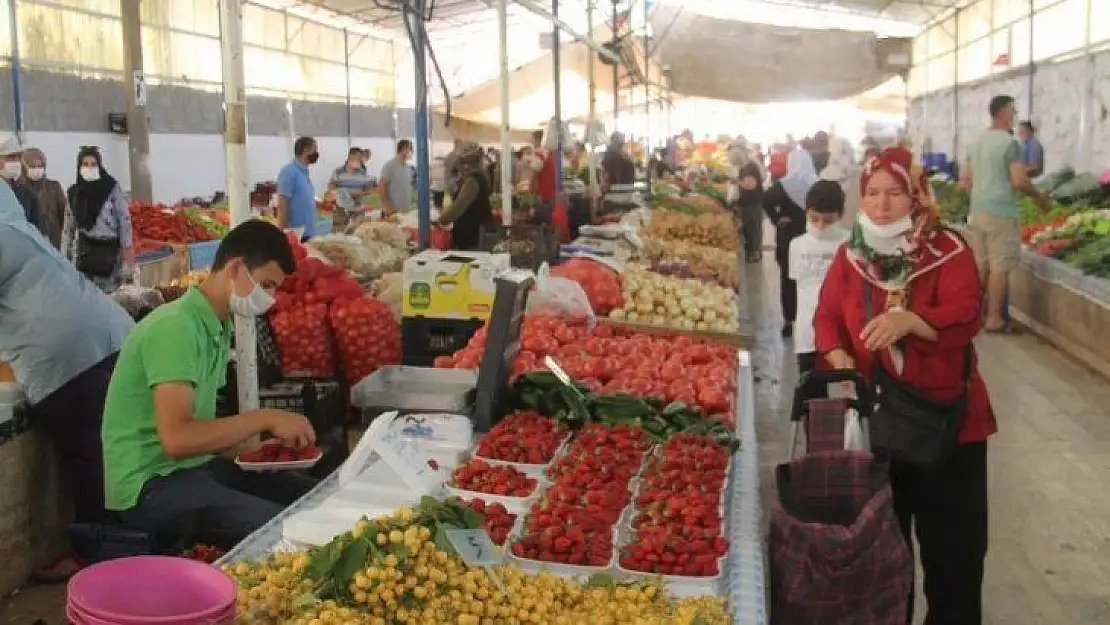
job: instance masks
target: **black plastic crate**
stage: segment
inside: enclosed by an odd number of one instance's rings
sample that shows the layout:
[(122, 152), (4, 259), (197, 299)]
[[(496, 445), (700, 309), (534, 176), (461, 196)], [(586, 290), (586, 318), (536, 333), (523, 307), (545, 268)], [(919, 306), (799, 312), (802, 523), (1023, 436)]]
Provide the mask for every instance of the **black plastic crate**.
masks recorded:
[(514, 224), (510, 226), (482, 226), (480, 233), (480, 249), (485, 252), (502, 253), (509, 253), (512, 267), (536, 271), (544, 262), (552, 264), (558, 261), (560, 242), (558, 232), (550, 225)]
[(402, 364), (409, 366), (431, 366), (436, 357), (454, 354), (465, 346), (470, 339), (485, 322), (481, 320), (470, 320), (414, 317), (404, 317), (401, 322), (402, 344)]

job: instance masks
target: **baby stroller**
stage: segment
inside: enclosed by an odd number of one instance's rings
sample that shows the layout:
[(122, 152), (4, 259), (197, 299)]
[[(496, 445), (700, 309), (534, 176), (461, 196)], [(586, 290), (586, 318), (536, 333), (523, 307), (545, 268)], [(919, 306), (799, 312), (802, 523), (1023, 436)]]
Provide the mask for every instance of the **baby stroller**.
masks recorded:
[[(851, 409), (865, 427), (873, 405), (862, 377), (856, 371), (814, 372), (803, 375), (797, 387), (791, 412), (792, 430), (790, 460), (775, 469), (778, 498), (772, 507), (769, 535), (772, 625), (905, 625), (913, 577), (913, 561), (895, 515), (886, 458), (865, 451), (845, 450), (845, 423)], [(829, 398), (830, 385), (853, 384), (855, 392), (852, 398)], [(804, 421), (807, 453), (797, 454), (799, 426)]]

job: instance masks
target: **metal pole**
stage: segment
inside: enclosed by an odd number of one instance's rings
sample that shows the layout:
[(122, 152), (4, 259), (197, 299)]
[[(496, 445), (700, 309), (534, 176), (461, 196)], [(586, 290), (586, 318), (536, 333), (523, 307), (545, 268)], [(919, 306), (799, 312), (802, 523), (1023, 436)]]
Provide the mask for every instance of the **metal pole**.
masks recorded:
[(406, 3), (402, 11), (408, 11), (413, 23), (415, 91), (415, 149), (417, 177), (417, 200), (420, 249), (428, 249), (430, 242), (430, 206), (429, 171), (430, 167), (428, 134), (429, 128), (429, 114), (427, 92), (426, 54), (427, 43), (422, 22), (426, 11), (426, 0), (413, 0), (411, 9)]
[(513, 171), (514, 162), (512, 152), (510, 117), (510, 75), (508, 57), (508, 0), (499, 0), (497, 5), (499, 36), (500, 94), (500, 133), (501, 155), (500, 165), (501, 173), (502, 221), (504, 225), (511, 225), (512, 219)]
[(1032, 119), (1034, 107), (1034, 88), (1036, 68), (1037, 67), (1034, 59), (1034, 44), (1035, 32), (1034, 23), (1035, 13), (1034, 0), (1029, 0), (1028, 4), (1029, 38), (1029, 45), (1028, 49), (1029, 55), (1028, 84), (1028, 103), (1026, 115), (1028, 119)]
[(21, 64), (19, 34), (19, 25), (17, 9), (17, 0), (8, 0), (9, 14), (9, 25), (11, 48), (11, 76), (14, 119), (16, 135), (22, 143), (25, 137), (21, 85)]
[[(587, 150), (588, 181), (591, 194), (597, 183), (595, 169), (595, 159), (593, 147), (593, 137), (596, 120), (596, 91), (595, 58), (593, 51), (587, 50), (588, 58), (587, 70), (588, 84), (588, 118), (586, 138)], [(588, 36), (593, 37), (594, 0), (587, 0), (586, 11)]]
[[(556, 138), (555, 144), (556, 148), (555, 154), (550, 157), (554, 158), (556, 179), (556, 203), (562, 195), (563, 173), (562, 161), (563, 151), (563, 145), (561, 107), (561, 58), (560, 29), (555, 23), (552, 30), (553, 88), (554, 94), (554, 115)], [(558, 20), (559, 0), (552, 0), (552, 13), (555, 19)]]
[(147, 89), (144, 70), (140, 16), (140, 0), (121, 0), (120, 4), (124, 59), (124, 87), (128, 93), (126, 101), (127, 107), (130, 189), (131, 199), (149, 202), (153, 201), (153, 184), (148, 162), (150, 150), (150, 141), (148, 120), (146, 110)]
[[(613, 128), (609, 130), (615, 133), (619, 112), (619, 69), (621, 64), (619, 61), (614, 63), (612, 75), (613, 99)], [(617, 7), (617, 0), (613, 0), (612, 5), (612, 38), (614, 43), (618, 42), (617, 33), (617, 18), (618, 14)], [(623, 54), (618, 56), (623, 58)]]
[(649, 27), (651, 0), (644, 0), (644, 23), (643, 44), (644, 70), (643, 74), (645, 103), (644, 104), (644, 118), (645, 122), (643, 139), (645, 171), (648, 188), (651, 189), (651, 147), (650, 82)]
[[(242, 22), (242, 0), (220, 0), (221, 51), (225, 118), (225, 156), (227, 172), (226, 188), (232, 227), (251, 218), (248, 187), (247, 127)], [(259, 404), (255, 320), (236, 316), (235, 321), (238, 395), (240, 412), (257, 409)]]
[(351, 53), (349, 45), (349, 31), (345, 28), (343, 32), (344, 56), (345, 84), (346, 120), (346, 131), (348, 142), (348, 148), (352, 147), (352, 128), (353, 124), (352, 115), (351, 88), (350, 65), (350, 59)]

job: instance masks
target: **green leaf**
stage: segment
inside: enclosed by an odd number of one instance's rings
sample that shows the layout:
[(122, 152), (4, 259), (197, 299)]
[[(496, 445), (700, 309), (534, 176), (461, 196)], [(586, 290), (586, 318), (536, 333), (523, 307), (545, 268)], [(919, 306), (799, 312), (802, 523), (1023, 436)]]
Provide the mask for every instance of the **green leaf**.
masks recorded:
[(705, 617), (701, 616), (702, 615), (697, 615), (693, 620), (691, 625), (709, 625), (709, 624)]
[(296, 597), (292, 603), (292, 607), (294, 611), (304, 610), (315, 607), (319, 604), (319, 600), (313, 592), (306, 592)]
[(310, 557), (309, 564), (306, 570), (306, 576), (314, 580), (322, 579), (328, 576), (334, 568), (339, 558), (342, 551), (340, 545), (339, 539), (336, 539), (323, 547), (312, 551)]
[(459, 529), (477, 529), (481, 528), (484, 522), (484, 518), (482, 514), (469, 507), (464, 507), (459, 510), (463, 526)]
[(436, 531), (434, 537), (434, 542), (437, 548), (451, 556), (458, 556), (457, 552), (447, 536), (446, 529), (441, 525)]
[(344, 549), (339, 557), (333, 570), (333, 577), (339, 588), (346, 589), (358, 571), (366, 568), (370, 547), (369, 541), (372, 539), (364, 533), (360, 538), (351, 543)]
[(616, 586), (616, 580), (610, 575), (602, 573), (595, 573), (586, 582), (586, 587), (597, 588), (604, 588)]

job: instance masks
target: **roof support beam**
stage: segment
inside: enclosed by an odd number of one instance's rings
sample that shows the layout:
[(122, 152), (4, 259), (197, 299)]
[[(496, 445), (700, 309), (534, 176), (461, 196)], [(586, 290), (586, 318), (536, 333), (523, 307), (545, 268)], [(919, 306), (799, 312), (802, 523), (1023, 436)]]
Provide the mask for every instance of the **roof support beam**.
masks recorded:
[(573, 39), (582, 43), (604, 57), (618, 63), (622, 62), (621, 58), (593, 40), (588, 36), (580, 34), (568, 24), (552, 14), (549, 10), (542, 6), (532, 0), (516, 0), (516, 3), (533, 13), (549, 21), (556, 27), (567, 34)]

